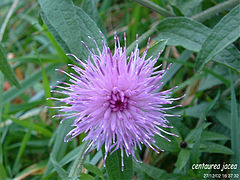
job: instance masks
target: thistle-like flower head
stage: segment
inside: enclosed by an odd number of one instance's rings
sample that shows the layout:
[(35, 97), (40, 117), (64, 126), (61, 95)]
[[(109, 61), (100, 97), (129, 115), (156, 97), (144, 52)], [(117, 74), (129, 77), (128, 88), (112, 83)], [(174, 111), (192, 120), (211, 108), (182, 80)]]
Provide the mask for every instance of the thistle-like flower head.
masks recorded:
[[(126, 35), (124, 35), (125, 47), (120, 47), (119, 38), (115, 34), (115, 50), (113, 55), (103, 40), (103, 48), (101, 52), (97, 45), (98, 53), (91, 51), (83, 41), (90, 54), (88, 61), (81, 61), (75, 56), (71, 54), (78, 62), (80, 66), (70, 65), (76, 73), (67, 73), (61, 70), (58, 70), (68, 75), (71, 83), (61, 82), (63, 86), (57, 86), (61, 91), (52, 90), (55, 92), (67, 95), (67, 97), (62, 99), (52, 98), (67, 104), (66, 106), (57, 107), (64, 113), (56, 116), (67, 116), (63, 119), (74, 118), (75, 120), (73, 126), (76, 127), (67, 134), (65, 140), (68, 141), (84, 132), (87, 134), (83, 141), (88, 141), (88, 145), (87, 152), (95, 148), (99, 150), (104, 144), (105, 148), (105, 155), (104, 160), (106, 160), (107, 154), (121, 148), (121, 156), (125, 150), (127, 156), (132, 155), (135, 160), (138, 161), (134, 152), (137, 147), (141, 148), (141, 143), (147, 146), (158, 152), (162, 150), (155, 145), (154, 135), (158, 135), (169, 141), (163, 134), (175, 135), (164, 130), (163, 128), (171, 128), (168, 124), (167, 116), (174, 116), (165, 113), (165, 110), (176, 107), (164, 108), (163, 105), (171, 103), (179, 98), (174, 99), (170, 97), (172, 89), (158, 92), (162, 85), (160, 81), (168, 70), (159, 70), (160, 66), (154, 67), (161, 52), (154, 59), (151, 57), (146, 59), (149, 42), (141, 57), (139, 54), (138, 41), (134, 51), (127, 58), (126, 51)], [(122, 157), (122, 167), (124, 166)], [(91, 38), (95, 43), (95, 40)]]

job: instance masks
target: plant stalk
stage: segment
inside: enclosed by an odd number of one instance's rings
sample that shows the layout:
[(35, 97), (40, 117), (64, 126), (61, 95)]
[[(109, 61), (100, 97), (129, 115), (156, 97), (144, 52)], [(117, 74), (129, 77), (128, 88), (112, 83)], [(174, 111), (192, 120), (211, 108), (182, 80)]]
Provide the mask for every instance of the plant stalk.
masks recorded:
[(161, 7), (154, 3), (149, 0), (133, 0), (140, 4), (146, 7), (147, 7), (152, 10), (166, 17), (174, 17), (175, 15)]
[(209, 19), (217, 14), (229, 9), (230, 9), (238, 4), (239, 4), (239, 0), (229, 0), (227, 1), (226, 1), (210, 8), (198, 14), (191, 17), (194, 21), (195, 20), (199, 22), (202, 22), (208, 19)]

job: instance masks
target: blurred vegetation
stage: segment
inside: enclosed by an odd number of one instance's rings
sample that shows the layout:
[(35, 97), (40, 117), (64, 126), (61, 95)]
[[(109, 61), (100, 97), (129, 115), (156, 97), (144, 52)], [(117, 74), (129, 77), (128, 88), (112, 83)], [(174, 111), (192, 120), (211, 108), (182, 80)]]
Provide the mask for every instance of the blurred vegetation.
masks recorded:
[[(158, 49), (155, 44), (162, 39), (168, 39), (166, 48), (159, 59), (158, 64), (162, 63), (165, 69), (169, 63), (173, 63), (169, 71), (163, 80), (165, 90), (178, 85), (172, 96), (177, 97), (187, 95), (176, 103), (184, 105), (170, 113), (183, 115), (178, 118), (168, 118), (174, 127), (172, 131), (181, 137), (168, 137), (172, 140), (171, 144), (160, 137), (156, 137), (156, 144), (166, 151), (159, 154), (145, 147), (137, 153), (144, 163), (132, 162), (129, 171), (134, 175), (123, 179), (203, 179), (204, 174), (236, 174), (240, 175), (240, 125), (239, 121), (240, 77), (240, 11), (239, 0), (151, 0), (112, 0), (74, 0), (72, 5), (68, 0), (38, 0), (0, 0), (0, 7), (0, 142), (0, 180), (11, 179), (65, 179), (82, 147), (81, 140), (84, 134), (68, 143), (63, 142), (63, 138), (71, 128), (71, 120), (65, 121), (62, 125), (59, 118), (51, 118), (57, 111), (45, 108), (57, 103), (46, 99), (55, 94), (49, 92), (61, 81), (68, 81), (65, 76), (55, 71), (56, 68), (68, 70), (67, 63), (76, 63), (64, 54), (72, 52), (82, 59), (87, 58), (87, 51), (82, 48), (81, 40), (87, 41), (85, 36), (89, 33), (94, 38), (100, 40), (99, 29), (103, 32), (111, 49), (115, 48), (113, 36), (115, 31), (123, 38), (123, 32), (127, 33), (128, 52), (132, 51), (138, 33), (141, 52), (145, 49), (148, 37), (151, 37), (151, 52), (156, 53)], [(102, 153), (94, 150), (86, 156), (83, 170), (79, 179), (109, 179), (113, 178), (103, 166)], [(192, 165), (197, 163), (214, 164), (225, 163), (238, 163), (238, 170), (192, 170)], [(108, 170), (116, 170), (114, 164), (110, 164)], [(72, 12), (74, 16), (69, 17)]]

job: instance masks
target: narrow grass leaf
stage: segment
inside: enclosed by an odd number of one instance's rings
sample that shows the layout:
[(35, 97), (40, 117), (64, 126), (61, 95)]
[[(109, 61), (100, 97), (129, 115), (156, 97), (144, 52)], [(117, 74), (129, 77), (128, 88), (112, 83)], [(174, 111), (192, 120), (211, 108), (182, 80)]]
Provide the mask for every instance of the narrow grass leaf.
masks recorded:
[(24, 169), (15, 176), (14, 179), (17, 179), (15, 180), (20, 179), (18, 180), (22, 179), (26, 179), (27, 177), (32, 175), (38, 172), (40, 172), (44, 170), (46, 166), (46, 161), (41, 161), (41, 162), (34, 164), (33, 164), (30, 166)]
[[(0, 102), (4, 101), (3, 100), (3, 96), (4, 82), (4, 77), (1, 71), (0, 74)], [(2, 120), (2, 109), (3, 107), (1, 102), (0, 105), (0, 124)], [(0, 129), (0, 138), (1, 136), (1, 127)], [(0, 155), (0, 160), (1, 158), (1, 153)]]
[(53, 165), (53, 166), (57, 172), (58, 174), (61, 178), (62, 179), (67, 179), (67, 175), (68, 175), (66, 171), (61, 167), (54, 157), (54, 156), (52, 153), (50, 156), (50, 161)]
[(90, 164), (95, 165), (97, 164), (102, 157), (102, 150), (100, 150), (94, 155), (95, 156), (91, 159)]
[[(34, 73), (28, 77), (26, 77), (22, 82), (21, 80), (20, 86), (21, 84), (21, 89), (17, 89), (16, 87), (12, 87), (10, 90), (6, 91), (3, 95), (3, 101), (1, 103), (4, 105), (12, 100), (21, 94), (28, 88), (35, 84), (36, 83), (41, 80), (42, 77), (41, 74), (42, 73), (41, 70), (38, 70), (38, 71)], [(50, 65), (52, 64), (46, 66), (45, 69), (46, 73), (48, 74), (54, 71), (55, 68), (58, 67), (58, 66), (54, 64)]]
[(29, 103), (15, 104), (10, 104), (9, 110), (8, 114), (14, 114), (21, 111), (25, 110), (29, 110), (41, 105), (45, 103), (47, 101), (43, 99), (42, 100), (30, 102)]
[(14, 72), (9, 64), (5, 55), (4, 47), (3, 49), (1, 42), (0, 45), (0, 69), (4, 75), (9, 81), (12, 85), (17, 86), (19, 89), (20, 87), (20, 85), (18, 81)]
[(10, 119), (15, 123), (27, 128), (31, 128), (29, 127), (33, 126), (33, 130), (47, 137), (51, 137), (52, 136), (52, 132), (47, 129), (44, 127), (40, 125), (35, 124), (37, 123), (32, 124), (32, 122), (28, 120), (20, 120), (16, 118), (11, 117), (7, 117)]
[(9, 60), (10, 61), (14, 62), (29, 63), (29, 62), (33, 63), (40, 64), (39, 59), (39, 58), (41, 59), (43, 63), (56, 63), (54, 64), (60, 63), (64, 63), (65, 61), (63, 57), (58, 55), (46, 54), (39, 54), (38, 56), (34, 55), (28, 55), (14, 58)]
[(215, 56), (226, 47), (236, 40), (240, 35), (240, 5), (239, 5), (234, 8), (225, 16), (218, 23), (212, 30), (211, 32), (203, 44), (201, 50), (198, 55), (196, 61), (196, 69), (201, 70), (205, 64), (211, 60)]
[(16, 174), (19, 170), (20, 167), (19, 166), (20, 160), (22, 156), (27, 145), (27, 143), (30, 139), (32, 130), (33, 123), (28, 129), (28, 130), (24, 136), (24, 138), (23, 139), (17, 155), (17, 157), (14, 163), (13, 168), (13, 173)]
[[(239, 110), (238, 104), (237, 103), (236, 96), (233, 83), (232, 81), (231, 88), (231, 146), (233, 153), (231, 163), (234, 164), (238, 163), (238, 167), (240, 164), (240, 133), (239, 128), (240, 130), (239, 114), (240, 114), (238, 110)], [(236, 169), (238, 170), (231, 170), (231, 173), (235, 173), (240, 174), (240, 168)]]
[(59, 163), (61, 167), (72, 161), (76, 159), (79, 151), (81, 151), (82, 147), (82, 143), (79, 147), (75, 148), (67, 154), (61, 159)]
[[(73, 120), (72, 119), (68, 119), (58, 126), (56, 134), (56, 137), (53, 139), (54, 143), (51, 153), (55, 158), (58, 161), (63, 157), (66, 151), (66, 149), (68, 145), (68, 143), (64, 142), (64, 138), (69, 131), (71, 130), (71, 126), (73, 122)], [(43, 175), (43, 177), (47, 176), (52, 170), (53, 166), (51, 161), (48, 161), (48, 163), (45, 171)]]
[(101, 170), (95, 166), (91, 164), (87, 163), (83, 165), (85, 166), (84, 167), (90, 172), (95, 174), (101, 178), (103, 180), (104, 180), (104, 176)]
[(1, 177), (0, 175), (1, 180), (7, 180), (8, 178), (5, 168), (1, 162), (0, 165), (0, 173)]

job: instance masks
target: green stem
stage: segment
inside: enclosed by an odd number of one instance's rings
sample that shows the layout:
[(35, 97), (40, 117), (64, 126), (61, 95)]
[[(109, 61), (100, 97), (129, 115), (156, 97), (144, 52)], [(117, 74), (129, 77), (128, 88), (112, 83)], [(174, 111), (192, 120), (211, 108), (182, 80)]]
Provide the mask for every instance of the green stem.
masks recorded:
[(148, 0), (133, 0), (140, 4), (146, 7), (147, 7), (152, 10), (166, 17), (174, 17), (175, 15), (161, 7), (154, 3)]
[(84, 153), (87, 147), (87, 142), (84, 142), (82, 145), (81, 151), (80, 149), (77, 159), (74, 162), (69, 174), (69, 177), (78, 177), (80, 175), (82, 168), (85, 158)]
[(199, 22), (202, 22), (208, 19), (209, 19), (214, 16), (218, 13), (220, 13), (226, 10), (230, 9), (238, 4), (239, 4), (239, 0), (229, 0), (227, 1), (226, 1), (210, 8), (196, 15), (195, 15), (192, 17), (191, 18)]
[[(227, 1), (226, 1), (210, 8), (198, 14), (191, 17), (194, 21), (195, 20), (199, 22), (202, 22), (208, 19), (209, 19), (214, 16), (218, 13), (220, 13), (229, 9), (230, 9), (238, 4), (239, 4), (239, 0), (229, 0)], [(154, 3), (148, 0), (133, 0), (140, 4), (162, 15), (166, 17), (175, 17), (175, 15), (161, 7)]]

